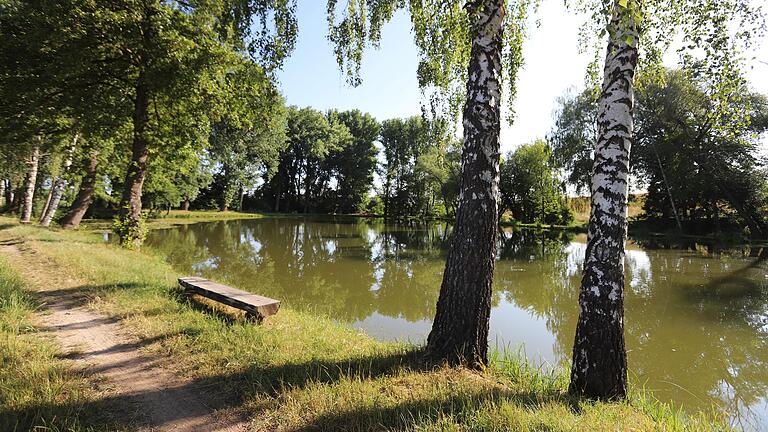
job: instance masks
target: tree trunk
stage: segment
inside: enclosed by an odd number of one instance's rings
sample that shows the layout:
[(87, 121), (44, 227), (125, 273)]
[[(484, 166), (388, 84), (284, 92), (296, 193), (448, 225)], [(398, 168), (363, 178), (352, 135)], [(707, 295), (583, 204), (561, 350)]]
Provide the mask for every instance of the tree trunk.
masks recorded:
[(4, 179), (0, 179), (0, 200), (4, 200), (3, 204), (7, 204), (7, 201), (5, 201), (5, 194), (7, 185), (6, 181), (8, 180)]
[(190, 206), (190, 199), (186, 197), (182, 203), (181, 209), (184, 211), (188, 211)]
[(580, 312), (575, 338), (569, 392), (574, 395), (600, 399), (624, 399), (627, 391), (627, 363), (624, 339), (624, 244), (626, 238), (629, 158), (633, 137), (633, 83), (637, 59), (638, 28), (629, 9), (638, 7), (636, 0), (630, 0), (628, 6), (621, 7), (622, 0), (615, 0), (610, 25), (602, 91), (598, 104), (598, 132), (592, 178), (591, 213), (588, 228), (588, 239), (579, 298)]
[(65, 176), (68, 172), (72, 164), (75, 151), (80, 134), (76, 133), (74, 137), (73, 142), (69, 149), (60, 174), (56, 179), (52, 187), (50, 200), (44, 212), (40, 222), (42, 226), (49, 226), (57, 210), (67, 183)]
[(27, 161), (27, 173), (25, 181), (25, 186), (22, 210), (21, 223), (30, 223), (32, 215), (34, 196), (38, 171), (39, 161), (39, 144), (36, 144), (33, 149)]
[(383, 209), (384, 215), (383, 215), (385, 220), (388, 218), (389, 214), (389, 207), (390, 197), (389, 199), (390, 191), (389, 180), (387, 180), (387, 181), (383, 196)]
[[(309, 212), (309, 203), (310, 189), (310, 185), (311, 179), (308, 171), (305, 175), (304, 187), (303, 202), (304, 209), (303, 213), (306, 214)], [(307, 161), (307, 166), (309, 163)]]
[(279, 190), (278, 189), (275, 200), (274, 212), (276, 213), (280, 211), (280, 204), (281, 194)]
[(93, 151), (84, 177), (83, 178), (77, 195), (68, 214), (61, 221), (62, 227), (66, 229), (77, 229), (92, 202), (96, 184), (98, 163), (98, 151)]
[(245, 192), (242, 186), (239, 189), (239, 196), (238, 211), (241, 212), (243, 211), (243, 204), (244, 200)]
[(54, 188), (57, 178), (52, 178), (51, 181), (51, 187), (47, 195), (45, 204), (41, 213), (41, 216), (39, 222), (42, 221), (43, 218), (48, 211), (49, 206), (53, 195)]
[(428, 352), (434, 359), (480, 367), (487, 363), (488, 341), (492, 278), (495, 265), (499, 191), (499, 147), (501, 84), (502, 65), (501, 59), (505, 0), (477, 0), (467, 5), (471, 18), (472, 45), (467, 86), (467, 100), (463, 112), (464, 143), (462, 157), (462, 170), (461, 193), (457, 216), (440, 291), (435, 319), (428, 340)]
[(142, 189), (145, 178), (149, 153), (149, 144), (146, 133), (149, 121), (149, 95), (143, 70), (137, 79), (136, 89), (133, 128), (132, 158), (127, 171), (120, 207), (120, 219), (124, 225), (121, 235), (121, 244), (130, 247), (139, 247), (143, 239), (142, 214)]
[(9, 203), (10, 201), (9, 213), (14, 214), (18, 213), (20, 206), (22, 191), (20, 187), (14, 188), (16, 189), (11, 189), (10, 194)]
[(229, 209), (229, 190), (230, 186), (227, 184), (225, 184), (223, 192), (221, 198), (219, 202), (219, 211), (224, 212), (228, 211)]
[(715, 233), (718, 234), (720, 233), (720, 216), (718, 204), (717, 200), (714, 200), (712, 207), (713, 207), (713, 214)]
[(15, 197), (14, 186), (12, 178), (7, 178), (7, 185), (5, 191), (5, 199), (7, 210), (11, 211)]
[(661, 159), (657, 151), (655, 144), (651, 142), (651, 147), (656, 157), (657, 161), (667, 193), (678, 229), (682, 232), (682, 225), (677, 210), (671, 190), (670, 186), (667, 179), (662, 163)]

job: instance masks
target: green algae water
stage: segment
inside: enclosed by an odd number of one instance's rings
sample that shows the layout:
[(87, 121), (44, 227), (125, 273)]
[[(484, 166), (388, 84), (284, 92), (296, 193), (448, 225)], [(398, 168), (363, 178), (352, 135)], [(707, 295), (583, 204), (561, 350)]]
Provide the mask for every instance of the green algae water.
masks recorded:
[[(348, 219), (269, 218), (198, 223), (151, 231), (147, 242), (182, 273), (202, 276), (281, 300), (285, 306), (329, 315), (382, 340), (407, 340), (422, 344), (429, 332), (441, 281), (450, 227), (443, 223), (385, 223), (378, 220)], [(753, 247), (720, 250), (694, 243), (673, 247), (652, 241), (627, 243), (626, 264), (625, 332), (631, 381), (635, 387), (644, 387), (657, 397), (689, 412), (717, 409), (726, 413), (735, 428), (747, 430), (768, 430), (768, 261), (764, 250)], [(586, 237), (562, 233), (504, 230), (499, 241), (499, 256), (495, 272), (490, 345), (499, 349), (522, 350), (531, 361), (544, 367), (564, 365), (570, 355), (578, 312), (578, 294)]]

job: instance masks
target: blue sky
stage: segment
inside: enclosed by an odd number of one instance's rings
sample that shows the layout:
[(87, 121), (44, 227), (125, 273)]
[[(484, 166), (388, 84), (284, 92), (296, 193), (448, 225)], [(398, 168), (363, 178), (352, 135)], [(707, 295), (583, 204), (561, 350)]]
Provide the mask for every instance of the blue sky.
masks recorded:
[(349, 87), (339, 70), (330, 43), (327, 39), (326, 5), (324, 0), (300, 0), (298, 6), (299, 34), (296, 50), (286, 63), (280, 74), (281, 86), (289, 104), (300, 106), (311, 106), (322, 110), (330, 108), (349, 109), (357, 108), (370, 113), (379, 120), (420, 114), (420, 94), (416, 78), (417, 51), (412, 39), (410, 21), (405, 13), (399, 12), (393, 20), (383, 28), (381, 49), (377, 50), (370, 49), (365, 53), (362, 70), (363, 84), (356, 88)]
[[(356, 88), (349, 87), (338, 68), (330, 44), (327, 39), (326, 0), (298, 0), (299, 35), (296, 50), (288, 60), (279, 75), (281, 88), (289, 104), (325, 110), (330, 108), (349, 109), (357, 108), (370, 113), (379, 120), (420, 114), (420, 93), (416, 78), (418, 55), (412, 39), (411, 26), (407, 15), (401, 11), (383, 29), (381, 45), (379, 50), (369, 49), (364, 56), (362, 70), (363, 84)], [(583, 24), (583, 18), (565, 10), (562, 0), (542, 0), (538, 15), (540, 26), (531, 29), (529, 38), (524, 45), (525, 65), (518, 79), (518, 97), (515, 104), (516, 120), (512, 126), (503, 125), (501, 138), (503, 151), (508, 151), (523, 143), (545, 135), (551, 129), (556, 99), (570, 88), (583, 89), (585, 72), (592, 53), (579, 53), (578, 30)], [(750, 63), (753, 68), (747, 75), (756, 90), (768, 94), (768, 64), (755, 61)], [(762, 62), (768, 62), (768, 36), (765, 36), (755, 54)]]

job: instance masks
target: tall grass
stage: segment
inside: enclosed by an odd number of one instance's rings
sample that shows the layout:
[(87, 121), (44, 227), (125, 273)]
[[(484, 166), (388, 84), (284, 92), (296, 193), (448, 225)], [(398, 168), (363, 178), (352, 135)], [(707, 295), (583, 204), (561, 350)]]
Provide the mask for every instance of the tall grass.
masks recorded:
[(58, 353), (54, 344), (43, 338), (32, 323), (32, 315), (35, 308), (34, 302), (25, 289), (24, 283), (9, 266), (5, 259), (0, 256), (0, 431), (51, 430), (72, 431), (89, 430), (82, 426), (79, 419), (84, 404), (88, 399), (87, 384), (81, 375), (65, 365), (63, 361), (57, 358)]

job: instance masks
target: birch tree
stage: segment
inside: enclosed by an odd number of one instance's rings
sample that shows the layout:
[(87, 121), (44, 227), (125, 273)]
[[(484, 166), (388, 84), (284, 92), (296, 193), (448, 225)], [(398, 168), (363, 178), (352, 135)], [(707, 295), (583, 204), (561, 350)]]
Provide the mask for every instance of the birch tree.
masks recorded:
[(432, 330), (428, 338), (428, 349), (432, 355), (450, 360), (465, 360), (471, 365), (479, 366), (487, 363), (488, 338), (492, 279), (496, 255), (496, 241), (499, 195), (499, 180), (502, 62), (503, 33), (506, 10), (504, 1), (479, 1), (467, 5), (470, 23), (471, 49), (467, 86), (467, 97), (463, 116), (464, 138), (461, 190), (454, 231), (448, 255)]
[[(729, 98), (728, 86), (739, 80), (734, 73), (740, 63), (735, 40), (749, 40), (750, 34), (740, 27), (735, 33), (728, 28), (728, 23), (740, 19), (739, 24), (759, 21), (759, 14), (750, 7), (748, 0), (616, 0), (593, 2), (596, 17), (607, 17), (605, 32), (608, 40), (597, 112), (597, 135), (591, 181), (591, 213), (588, 228), (588, 239), (579, 298), (580, 312), (574, 344), (569, 392), (576, 395), (604, 399), (623, 399), (627, 392), (627, 359), (624, 340), (624, 243), (626, 238), (629, 158), (633, 140), (634, 80), (642, 41), (648, 67), (658, 67), (663, 52), (673, 38), (675, 30), (682, 30), (687, 49), (701, 48), (706, 57), (693, 63), (690, 54), (683, 59), (698, 68), (698, 73), (716, 77), (720, 93), (713, 96), (725, 101)], [(729, 112), (722, 109), (720, 117), (727, 122)]]
[(34, 202), (34, 196), (36, 187), (40, 157), (40, 147), (39, 143), (35, 143), (29, 152), (25, 161), (27, 169), (24, 184), (24, 190), (23, 201), (21, 211), (21, 218), (20, 222), (24, 224), (32, 222), (31, 220)]
[(40, 219), (41, 226), (49, 226), (57, 210), (67, 184), (66, 176), (72, 164), (75, 151), (80, 137), (80, 133), (76, 132), (69, 147), (66, 151), (65, 158), (62, 164), (62, 170), (54, 179), (51, 187), (50, 198)]
[(633, 120), (632, 115), (634, 102), (633, 85), (638, 56), (637, 45), (639, 38), (638, 24), (631, 12), (636, 3), (631, 0), (618, 0), (613, 4), (611, 20), (608, 29), (609, 41), (606, 55), (602, 90), (598, 103), (598, 128), (592, 177), (592, 206), (588, 229), (588, 240), (579, 301), (581, 312), (577, 326), (573, 354), (570, 391), (577, 394), (613, 398), (624, 398), (627, 390), (627, 363), (623, 331), (624, 240), (626, 235), (629, 159), (633, 138)]
[(330, 35), (340, 67), (346, 72), (352, 85), (360, 82), (359, 72), (364, 48), (369, 45), (378, 46), (382, 25), (391, 19), (396, 9), (403, 8), (409, 13), (414, 29), (414, 41), (420, 52), (421, 59), (417, 73), (420, 85), (425, 89), (427, 105), (445, 107), (444, 113), (458, 113), (463, 105), (463, 140), (461, 186), (455, 224), (432, 329), (428, 339), (428, 353), (436, 360), (479, 367), (487, 363), (491, 286), (495, 260), (499, 194), (499, 141), (502, 89), (506, 90), (511, 100), (515, 95), (515, 77), (522, 62), (521, 47), (529, 4), (526, 0), (491, 0), (402, 2), (394, 0), (360, 2), (349, 0), (341, 21), (336, 20), (337, 0), (328, 0)]

